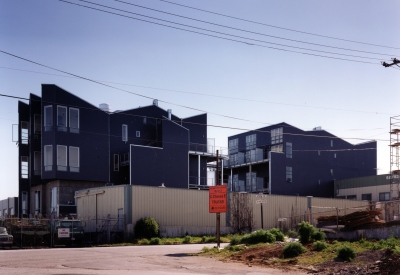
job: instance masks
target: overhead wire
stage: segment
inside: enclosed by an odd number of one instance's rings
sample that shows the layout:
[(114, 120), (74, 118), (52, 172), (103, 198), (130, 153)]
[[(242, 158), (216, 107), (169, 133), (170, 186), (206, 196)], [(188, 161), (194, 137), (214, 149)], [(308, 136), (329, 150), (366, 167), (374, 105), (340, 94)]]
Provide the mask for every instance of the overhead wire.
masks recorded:
[[(64, 0), (56, 0), (58, 1), (81, 7), (115, 15), (127, 18), (144, 22), (161, 26), (188, 32), (216, 38), (234, 42), (248, 45), (276, 50), (306, 55), (344, 61), (355, 62), (359, 63), (375, 65), (380, 65), (377, 63), (365, 61), (343, 58), (323, 55), (305, 52), (303, 52), (286, 49), (257, 44), (244, 41), (215, 35), (181, 28), (160, 23), (138, 18), (117, 13), (88, 6), (83, 5), (71, 2)], [(220, 33), (224, 35), (236, 37), (241, 37), (229, 34), (224, 34), (220, 32), (212, 31), (209, 32)], [(335, 53), (338, 55), (350, 56), (350, 55)], [(247, 38), (243, 39), (259, 41), (258, 40)], [(376, 58), (363, 57), (359, 57), (362, 58), (374, 59)], [(189, 27), (199, 29), (203, 29), (201, 28), (187, 26)], [(174, 23), (173, 24), (183, 25), (185, 24)], [(167, 20), (157, 19), (156, 20), (166, 21)], [(317, 51), (316, 49), (312, 51)]]
[[(195, 92), (190, 92), (178, 90), (169, 89), (153, 87), (131, 84), (116, 82), (101, 80), (96, 80), (96, 81), (121, 85), (141, 88), (148, 89), (181, 93), (212, 97), (228, 99), (236, 100), (253, 102), (271, 104), (278, 105), (293, 106), (298, 107), (319, 109), (328, 110), (340, 111), (353, 112), (385, 115), (397, 115), (395, 114), (372, 111), (368, 111), (345, 109), (328, 107), (324, 107), (308, 105), (304, 105), (288, 103), (275, 102), (253, 99), (246, 98), (232, 97), (214, 94), (199, 93)], [(27, 72), (48, 75), (60, 77), (71, 78), (76, 79), (76, 77), (63, 75), (54, 74), (42, 72), (13, 68), (0, 66), (0, 68), (5, 69)], [(355, 129), (345, 130), (347, 131), (372, 130), (383, 129), (385, 128), (375, 128), (373, 129)], [(271, 123), (259, 122), (253, 121), (253, 122), (273, 125), (276, 123)]]
[[(207, 24), (230, 29), (243, 32), (269, 37), (282, 40), (311, 45), (336, 49), (365, 53), (379, 55), (393, 56), (393, 54), (387, 54), (371, 52), (340, 47), (321, 44), (292, 39), (282, 37), (278, 36), (270, 35), (263, 33), (256, 32), (224, 25), (194, 18), (185, 16), (164, 11), (135, 4), (120, 0), (114, 0), (114, 1), (137, 7), (144, 9), (151, 10), (153, 11), (170, 15)], [(110, 8), (112, 8), (107, 6), (98, 4), (85, 0), (77, 0), (79, 1)], [(283, 46), (288, 46), (274, 43), (272, 44)], [(116, 9), (117, 10), (127, 12), (127, 11)], [(303, 47), (298, 49), (304, 49)], [(267, 41), (263, 43), (268, 43)], [(140, 15), (135, 13), (133, 14)]]
[(191, 6), (181, 4), (170, 1), (164, 0), (159, 0), (159, 1), (183, 7), (208, 13), (224, 17), (242, 21), (251, 23), (279, 29), (294, 32), (310, 35), (315, 36), (331, 39), (348, 42), (367, 45), (372, 46), (385, 48), (396, 49), (400, 49), (399, 47), (393, 47), (389, 46), (370, 43), (358, 41), (347, 39), (330, 36), (324, 35), (308, 32), (292, 29), (278, 26), (264, 23), (246, 19), (228, 15), (211, 11), (193, 7)]
[[(262, 40), (245, 37), (226, 33), (212, 30), (193, 26), (162, 19), (150, 16), (145, 15), (124, 10), (104, 5), (95, 3), (89, 1), (83, 0), (75, 0), (78, 1), (88, 3), (94, 5), (100, 6), (106, 8), (119, 11), (144, 17), (169, 23), (200, 30), (220, 34), (237, 38), (269, 44), (286, 47), (315, 52), (337, 55), (352, 57), (368, 59), (375, 60), (381, 60), (381, 58), (367, 57), (340, 53), (324, 51), (320, 50), (305, 48), (300, 47), (281, 44), (266, 41)], [(394, 55), (383, 54), (382, 55), (392, 56)], [(62, 2), (68, 2), (63, 0), (58, 0)], [(85, 8), (87, 6), (81, 5)], [(357, 52), (362, 52), (361, 50)], [(376, 54), (375, 52), (371, 54)], [(308, 43), (311, 44), (313, 43)]]

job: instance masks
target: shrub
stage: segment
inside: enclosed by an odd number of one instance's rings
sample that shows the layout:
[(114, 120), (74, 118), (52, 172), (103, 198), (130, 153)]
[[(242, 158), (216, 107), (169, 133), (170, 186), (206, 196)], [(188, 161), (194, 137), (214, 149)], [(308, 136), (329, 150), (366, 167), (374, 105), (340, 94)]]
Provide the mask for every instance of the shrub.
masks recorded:
[(241, 251), (245, 249), (243, 246), (229, 246), (228, 249), (230, 251), (235, 251), (233, 252), (240, 251)]
[(191, 236), (187, 235), (186, 235), (183, 241), (184, 244), (188, 244), (191, 243)]
[(271, 233), (267, 231), (263, 230), (259, 230), (250, 234), (243, 237), (242, 236), (241, 243), (248, 244), (267, 243), (267, 242), (270, 243), (275, 242), (275, 236)]
[(313, 250), (317, 251), (321, 251), (327, 248), (328, 246), (329, 245), (325, 242), (321, 241), (318, 241), (314, 243), (313, 246)]
[(292, 243), (290, 243), (284, 247), (282, 252), (283, 252), (284, 257), (287, 258), (295, 257), (305, 252), (306, 250), (300, 243), (294, 242)]
[(149, 245), (150, 244), (149, 240), (145, 239), (143, 239), (139, 242), (141, 246), (142, 245)]
[(356, 256), (356, 254), (353, 248), (346, 245), (343, 245), (342, 247), (338, 249), (337, 254), (338, 257), (346, 261), (352, 261)]
[(296, 238), (298, 237), (298, 233), (296, 231), (292, 230), (288, 230), (286, 234), (289, 238)]
[(276, 228), (271, 228), (273, 229), (267, 230), (275, 236), (276, 241), (284, 241), (284, 235), (280, 230)]
[(312, 235), (314, 231), (314, 227), (308, 223), (303, 221), (304, 222), (299, 223), (299, 230), (298, 228), (299, 238), (300, 242), (304, 244), (308, 243), (312, 241)]
[(313, 239), (311, 240), (318, 241), (324, 241), (326, 238), (326, 234), (322, 231), (318, 229), (314, 228), (314, 230), (311, 237)]
[(154, 218), (145, 217), (138, 220), (135, 225), (134, 232), (136, 238), (146, 238), (148, 239), (159, 236), (159, 226), (157, 222)]
[(230, 239), (230, 244), (231, 246), (240, 244), (241, 243), (241, 239), (243, 239), (239, 236), (235, 236)]
[(206, 236), (202, 236), (201, 243), (206, 243), (207, 241), (207, 237)]
[(150, 243), (152, 245), (159, 245), (161, 241), (161, 239), (157, 237), (153, 238), (151, 238)]

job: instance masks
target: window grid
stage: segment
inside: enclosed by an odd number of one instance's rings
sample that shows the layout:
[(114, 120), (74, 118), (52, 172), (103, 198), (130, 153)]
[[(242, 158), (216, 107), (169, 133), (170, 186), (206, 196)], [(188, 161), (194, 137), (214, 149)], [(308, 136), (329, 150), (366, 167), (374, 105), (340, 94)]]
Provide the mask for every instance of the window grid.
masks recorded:
[(61, 145), (57, 145), (57, 170), (60, 171), (67, 171), (67, 146)]
[(287, 165), (286, 170), (286, 182), (292, 182), (292, 167), (288, 167)]
[(122, 126), (122, 141), (127, 142), (128, 140), (128, 125), (124, 124)]
[(21, 178), (24, 179), (28, 179), (29, 177), (29, 158), (26, 156), (21, 156)]
[(53, 154), (52, 145), (45, 145), (44, 148), (44, 171), (52, 171), (53, 161)]
[(256, 148), (256, 134), (254, 134), (246, 136), (246, 150), (250, 150)]
[(75, 108), (69, 108), (69, 124), (70, 132), (73, 133), (79, 133), (79, 126), (80, 128), (79, 122), (79, 116), (80, 114), (79, 109)]
[(384, 193), (379, 193), (379, 201), (389, 201), (390, 199), (390, 192), (382, 192)]
[(292, 158), (292, 143), (287, 142), (286, 145), (286, 158)]
[(271, 144), (275, 144), (282, 143), (283, 141), (283, 129), (282, 127), (280, 128), (272, 129), (271, 132)]
[(271, 146), (271, 151), (274, 152), (283, 152), (283, 145), (281, 144), (279, 145), (277, 145)]
[(63, 106), (57, 106), (57, 129), (58, 131), (62, 131), (66, 132), (67, 130), (67, 107)]
[(366, 200), (371, 201), (372, 199), (372, 194), (370, 193), (368, 194), (362, 194), (362, 200)]
[(52, 107), (51, 105), (49, 106), (44, 106), (44, 131), (50, 131), (52, 130), (53, 122)]
[(70, 146), (69, 149), (69, 168), (70, 172), (79, 172), (80, 164), (80, 151), (79, 147), (74, 147)]
[(228, 143), (229, 150), (229, 154), (233, 154), (238, 152), (238, 138), (234, 139), (229, 140), (229, 145)]
[(25, 121), (21, 121), (21, 144), (28, 144), (29, 142), (29, 123)]

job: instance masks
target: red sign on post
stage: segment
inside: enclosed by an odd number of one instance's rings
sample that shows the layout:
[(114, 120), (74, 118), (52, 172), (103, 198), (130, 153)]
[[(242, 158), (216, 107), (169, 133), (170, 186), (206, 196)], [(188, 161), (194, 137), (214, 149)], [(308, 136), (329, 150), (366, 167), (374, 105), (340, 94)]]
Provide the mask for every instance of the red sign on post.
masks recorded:
[(209, 189), (209, 212), (212, 213), (223, 213), (227, 212), (227, 186), (225, 185), (219, 185), (217, 186), (210, 186)]

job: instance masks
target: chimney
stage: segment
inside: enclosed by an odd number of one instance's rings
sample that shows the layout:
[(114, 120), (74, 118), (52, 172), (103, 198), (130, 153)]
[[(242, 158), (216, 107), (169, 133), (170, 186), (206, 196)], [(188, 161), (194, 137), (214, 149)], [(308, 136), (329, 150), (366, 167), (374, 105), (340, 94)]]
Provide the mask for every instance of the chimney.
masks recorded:
[(153, 100), (153, 105), (156, 106), (158, 106), (158, 100), (156, 99)]
[(167, 110), (168, 114), (168, 119), (171, 120), (172, 112), (172, 110), (170, 109)]

